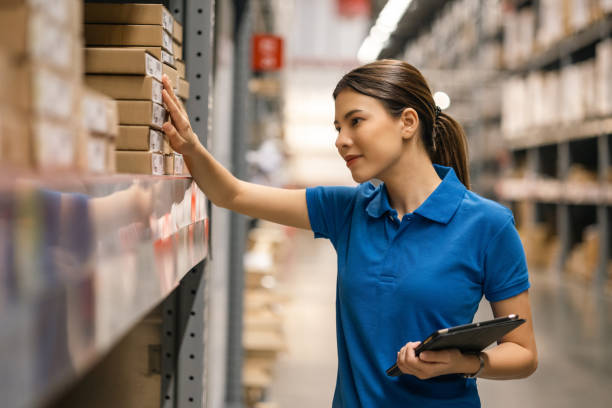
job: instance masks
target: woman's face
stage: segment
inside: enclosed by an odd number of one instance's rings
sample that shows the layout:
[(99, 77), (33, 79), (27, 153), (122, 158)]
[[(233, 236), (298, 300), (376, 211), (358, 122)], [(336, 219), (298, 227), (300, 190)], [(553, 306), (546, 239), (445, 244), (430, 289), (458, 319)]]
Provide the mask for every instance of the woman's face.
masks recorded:
[(381, 102), (375, 98), (364, 95), (349, 89), (345, 89), (338, 94), (335, 101), (335, 116), (334, 125), (338, 132), (335, 144), (341, 157), (345, 160), (354, 180), (359, 183), (375, 178), (384, 179), (384, 174), (397, 163), (402, 153), (402, 119), (392, 117), (386, 110)]

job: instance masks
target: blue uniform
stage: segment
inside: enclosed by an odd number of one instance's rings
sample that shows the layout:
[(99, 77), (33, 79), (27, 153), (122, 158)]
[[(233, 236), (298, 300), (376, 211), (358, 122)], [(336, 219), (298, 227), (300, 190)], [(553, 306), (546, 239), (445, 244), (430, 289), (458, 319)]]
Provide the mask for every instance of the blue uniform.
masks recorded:
[(514, 296), (530, 288), (523, 248), (515, 227), (511, 211), (466, 189), (451, 168), (434, 165), (442, 182), (420, 207), (400, 220), (390, 205), (384, 183), (376, 187), (367, 182), (356, 187), (317, 187), (307, 189), (306, 195), (310, 224), (316, 236), (330, 239), (337, 252), (338, 266), (336, 297), (336, 316), (338, 359), (338, 370), (333, 408), (416, 407), (481, 407), (475, 381), (455, 374), (422, 381), (413, 376), (387, 377), (384, 371), (396, 362), (397, 351), (409, 341), (419, 341), (438, 329), (472, 322), (482, 296), (493, 303)]

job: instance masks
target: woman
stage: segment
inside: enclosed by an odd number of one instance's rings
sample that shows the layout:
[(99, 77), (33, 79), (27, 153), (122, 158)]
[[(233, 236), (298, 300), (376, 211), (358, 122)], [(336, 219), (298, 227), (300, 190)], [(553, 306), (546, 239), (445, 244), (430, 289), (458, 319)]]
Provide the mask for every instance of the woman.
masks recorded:
[[(468, 190), (469, 182), (466, 139), (461, 127), (435, 105), (428, 85), (417, 69), (402, 61), (382, 60), (358, 68), (343, 76), (334, 91), (335, 107), (336, 146), (359, 187), (319, 187), (302, 190), (278, 189), (246, 183), (235, 178), (208, 153), (191, 130), (186, 112), (181, 109), (168, 81), (164, 78), (164, 100), (170, 110), (171, 120), (163, 128), (175, 150), (183, 154), (193, 177), (211, 201), (217, 205), (254, 217), (314, 231), (315, 236), (330, 239), (338, 254), (336, 313), (338, 358), (338, 373), (333, 407), (480, 407), (475, 378), (512, 379), (527, 377), (536, 370), (537, 359), (528, 292), (529, 284), (524, 253), (509, 210)], [(528, 322), (506, 335), (497, 346), (476, 355), (463, 354), (457, 350), (425, 352), (416, 357), (414, 349), (425, 336), (438, 329), (471, 322), (483, 295), (489, 300), (494, 316), (517, 314)], [(395, 362), (404, 375), (389, 378), (384, 371)], [(383, 181), (377, 188), (367, 181), (374, 178)]]

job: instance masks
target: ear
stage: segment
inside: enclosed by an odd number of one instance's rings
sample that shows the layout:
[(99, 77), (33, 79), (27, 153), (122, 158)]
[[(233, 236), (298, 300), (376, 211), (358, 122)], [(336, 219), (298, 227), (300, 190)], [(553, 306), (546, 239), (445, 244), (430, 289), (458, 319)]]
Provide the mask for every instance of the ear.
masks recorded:
[(411, 108), (407, 108), (402, 111), (400, 118), (401, 131), (403, 139), (409, 139), (413, 137), (417, 132), (419, 125), (419, 119), (418, 114), (415, 109)]

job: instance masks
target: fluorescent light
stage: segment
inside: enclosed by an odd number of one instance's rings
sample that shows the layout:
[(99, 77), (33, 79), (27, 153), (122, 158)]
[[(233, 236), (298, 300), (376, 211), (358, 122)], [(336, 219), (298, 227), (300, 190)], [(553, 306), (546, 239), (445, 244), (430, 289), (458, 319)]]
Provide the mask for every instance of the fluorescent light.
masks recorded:
[(367, 63), (376, 60), (382, 49), (383, 49), (391, 35), (397, 28), (398, 23), (410, 5), (413, 0), (388, 0), (378, 17), (375, 24), (359, 49), (357, 57), (361, 63)]

